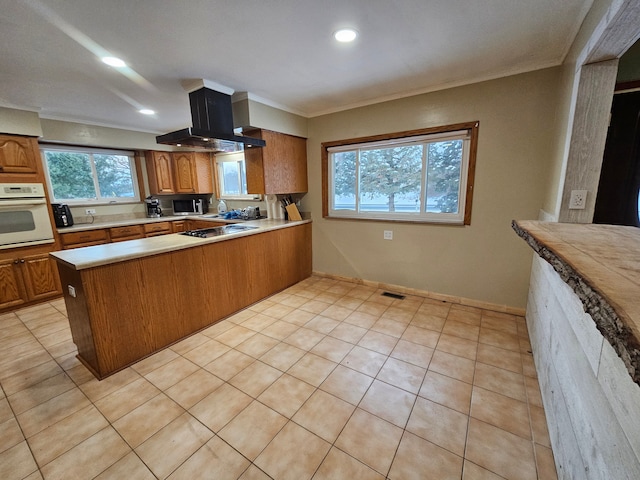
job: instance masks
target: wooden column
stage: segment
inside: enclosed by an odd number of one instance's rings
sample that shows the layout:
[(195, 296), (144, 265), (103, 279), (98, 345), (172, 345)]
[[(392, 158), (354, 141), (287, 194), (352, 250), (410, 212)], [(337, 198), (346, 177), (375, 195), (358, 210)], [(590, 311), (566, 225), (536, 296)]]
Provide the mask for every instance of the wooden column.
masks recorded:
[[(582, 66), (579, 74), (577, 95), (564, 183), (558, 222), (577, 223), (592, 223), (596, 197), (606, 140), (618, 64), (618, 59), (606, 61)], [(569, 210), (569, 202), (572, 190), (587, 190), (586, 209)]]

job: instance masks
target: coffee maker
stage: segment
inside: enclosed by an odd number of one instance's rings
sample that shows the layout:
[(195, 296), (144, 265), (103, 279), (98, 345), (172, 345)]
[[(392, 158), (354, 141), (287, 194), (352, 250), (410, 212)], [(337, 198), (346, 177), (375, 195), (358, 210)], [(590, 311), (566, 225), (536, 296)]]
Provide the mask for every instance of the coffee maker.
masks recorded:
[(162, 210), (160, 206), (160, 200), (156, 199), (150, 196), (145, 199), (147, 213), (147, 217), (152, 218), (157, 218), (162, 216)]

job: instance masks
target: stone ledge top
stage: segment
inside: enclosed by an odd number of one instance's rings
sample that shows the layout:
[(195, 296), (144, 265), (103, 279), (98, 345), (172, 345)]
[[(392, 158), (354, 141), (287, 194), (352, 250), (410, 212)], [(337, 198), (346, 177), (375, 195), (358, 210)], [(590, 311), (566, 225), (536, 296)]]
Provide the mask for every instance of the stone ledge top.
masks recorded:
[(516, 233), (525, 240), (540, 257), (549, 263), (560, 276), (573, 290), (582, 302), (585, 310), (593, 319), (598, 329), (609, 342), (623, 361), (635, 383), (640, 384), (640, 229), (635, 227), (591, 224), (573, 224), (533, 221), (514, 221), (512, 226)]

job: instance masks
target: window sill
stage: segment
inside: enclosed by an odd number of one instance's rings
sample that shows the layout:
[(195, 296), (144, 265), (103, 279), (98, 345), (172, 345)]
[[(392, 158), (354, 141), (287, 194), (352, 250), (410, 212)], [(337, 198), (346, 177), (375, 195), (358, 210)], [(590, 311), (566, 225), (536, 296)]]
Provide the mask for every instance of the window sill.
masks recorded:
[(223, 195), (218, 198), (220, 200), (225, 200), (236, 201), (241, 200), (260, 201), (262, 200), (262, 196), (258, 194), (254, 194), (256, 195)]
[(324, 218), (330, 220), (366, 221), (373, 222), (396, 223), (423, 224), (454, 226), (458, 226), (465, 227), (464, 220), (456, 219), (447, 220), (443, 219), (435, 220), (420, 218), (413, 219), (407, 218), (383, 218), (379, 217), (358, 215), (359, 216), (325, 215)]

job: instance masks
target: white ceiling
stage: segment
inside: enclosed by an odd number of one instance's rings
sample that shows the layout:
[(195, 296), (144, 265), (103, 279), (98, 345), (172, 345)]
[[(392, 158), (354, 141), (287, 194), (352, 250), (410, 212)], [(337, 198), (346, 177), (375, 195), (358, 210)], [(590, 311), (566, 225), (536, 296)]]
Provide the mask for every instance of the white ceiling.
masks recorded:
[[(309, 117), (384, 100), (523, 72), (560, 64), (594, 0), (235, 0), (0, 0), (0, 106), (37, 111), (43, 117), (159, 133), (191, 125), (187, 94), (182, 85), (183, 80), (207, 79), (254, 96), (261, 101)], [(123, 58), (132, 69), (126, 76), (96, 59), (101, 51)], [(345, 46), (334, 41), (331, 33), (346, 25), (360, 32), (356, 42)], [(140, 106), (155, 109), (157, 115), (147, 118), (136, 111)]]

